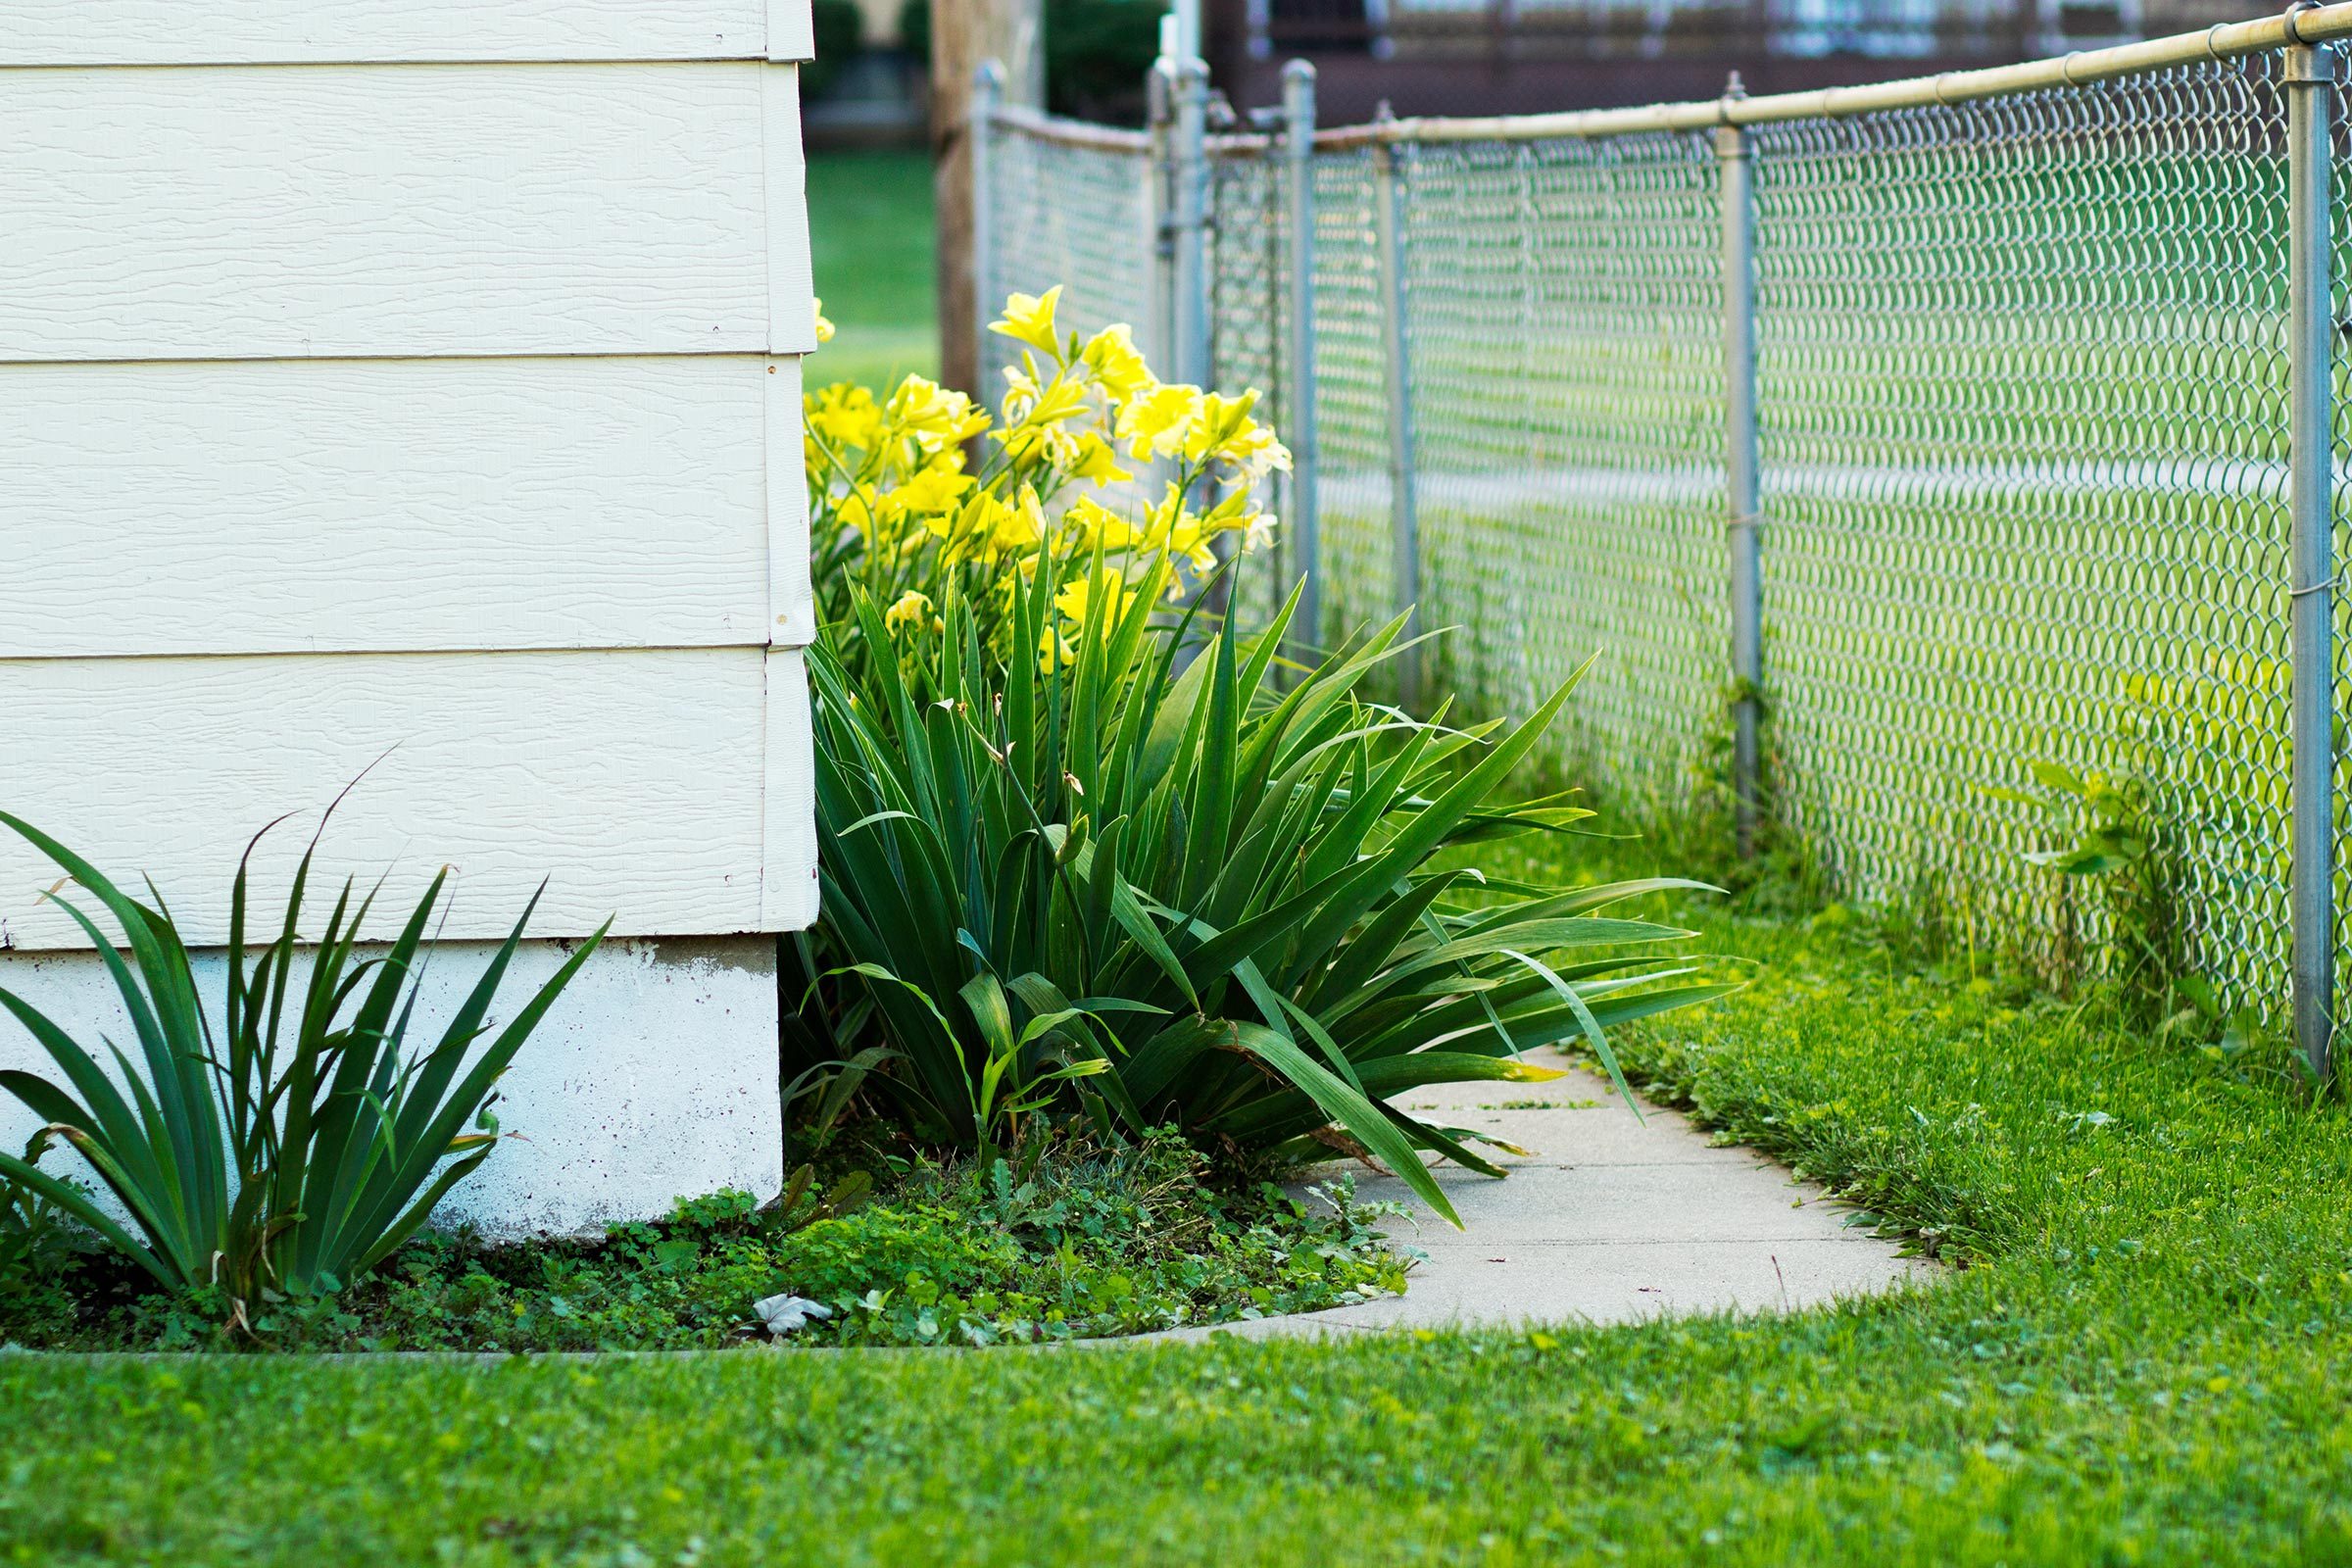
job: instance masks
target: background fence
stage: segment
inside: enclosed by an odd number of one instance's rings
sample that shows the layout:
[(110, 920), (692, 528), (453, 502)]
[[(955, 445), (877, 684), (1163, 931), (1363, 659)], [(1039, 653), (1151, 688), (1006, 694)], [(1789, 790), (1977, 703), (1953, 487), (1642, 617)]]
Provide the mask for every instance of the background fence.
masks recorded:
[(1287, 557), (1256, 590), (1311, 566), (1327, 637), (1406, 602), (1454, 633), (1426, 678), (1486, 711), (1521, 710), (1590, 654), (1601, 653), (1560, 745), (1602, 797), (1671, 809), (1759, 713), (1768, 807), (1859, 900), (1936, 899), (1981, 946), (2064, 941), (2052, 877), (2022, 858), (2053, 844), (2048, 816), (1993, 791), (2030, 789), (2036, 760), (2143, 778), (2177, 859), (2194, 962), (2238, 1000), (2294, 1006), (2304, 1048), (2324, 1062), (2334, 973), (2349, 949), (2339, 925), (2343, 678), (2331, 564), (2344, 477), (2341, 254), (2352, 235), (2332, 170), (2346, 158), (2327, 39), (2352, 34), (2351, 4), (2049, 62), (1834, 92), (1486, 122), (1405, 122), (1314, 132), (1310, 74), (1295, 67), (1287, 126), (1222, 138), (1185, 130), (1189, 74), (1160, 84), (1169, 110), (1148, 137), (989, 112), (979, 301), (1063, 280), (1071, 325), (1127, 319), (1162, 362), (1226, 386), (1258, 385), (1305, 462), (1286, 507)]

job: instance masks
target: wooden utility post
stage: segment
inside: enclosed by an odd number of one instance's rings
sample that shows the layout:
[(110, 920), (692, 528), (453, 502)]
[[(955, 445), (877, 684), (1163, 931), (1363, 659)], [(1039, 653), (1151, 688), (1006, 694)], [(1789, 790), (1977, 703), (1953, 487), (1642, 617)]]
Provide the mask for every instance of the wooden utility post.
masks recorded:
[(985, 398), (980, 382), (978, 327), (973, 309), (971, 155), (968, 115), (975, 72), (984, 60), (997, 59), (1004, 69), (1004, 103), (1038, 108), (1043, 102), (1041, 0), (932, 0), (930, 122), (935, 173), (938, 304), (943, 383)]

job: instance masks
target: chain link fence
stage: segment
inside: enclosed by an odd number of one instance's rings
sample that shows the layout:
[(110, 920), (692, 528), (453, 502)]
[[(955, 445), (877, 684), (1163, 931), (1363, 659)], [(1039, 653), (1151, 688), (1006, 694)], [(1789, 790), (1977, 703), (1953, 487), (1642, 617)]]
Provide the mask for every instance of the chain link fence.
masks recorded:
[[(1851, 898), (1937, 908), (1961, 940), (2066, 959), (2105, 939), (2095, 904), (2026, 858), (2063, 842), (2034, 794), (2036, 763), (2141, 780), (2166, 846), (2191, 961), (2230, 997), (2273, 1008), (2288, 1001), (2298, 930), (2337, 968), (2352, 948), (2339, 924), (2345, 625), (2329, 586), (2352, 425), (2336, 388), (2351, 237), (2336, 99), (2325, 40), (2352, 34), (2352, 4), (2066, 60), (1823, 94), (1506, 121), (1395, 122), (1319, 133), (1312, 158), (1312, 384), (1293, 385), (1282, 348), (1305, 279), (1292, 274), (1283, 135), (1221, 137), (1203, 149), (1210, 365), (1219, 385), (1262, 387), (1286, 431), (1312, 419), (1319, 557), (1258, 573), (1261, 596), (1312, 565), (1327, 638), (1396, 610), (1412, 566), (1423, 623), (1452, 627), (1423, 688), (1490, 713), (1517, 713), (1593, 655), (1558, 760), (1604, 799), (1666, 815), (1725, 774), (1740, 705), (1760, 705), (1766, 807)], [(989, 137), (998, 245), (982, 261), (983, 298), (1067, 281), (1072, 324), (1167, 319), (1164, 180), (1183, 177), (1185, 151), (1143, 136), (1077, 149), (1008, 118)], [(1735, 686), (1729, 534), (1752, 519), (1761, 545), (1762, 691)], [(1744, 217), (1751, 250), (1753, 371), (1727, 345), (1727, 253)], [(1755, 518), (1737, 515), (1730, 473), (1743, 438), (1732, 388), (1752, 374)], [(2331, 976), (2295, 990), (2304, 1046), (2324, 1052)], [(2293, 259), (2316, 225), (2317, 300), (2298, 312)], [(2300, 751), (2321, 776), (2296, 787), (2298, 657), (2310, 681)], [(2296, 802), (2308, 815), (2304, 897), (2295, 896)], [(2315, 395), (2322, 435), (2289, 438)], [(1726, 156), (1745, 157), (1748, 184), (1727, 183)]]

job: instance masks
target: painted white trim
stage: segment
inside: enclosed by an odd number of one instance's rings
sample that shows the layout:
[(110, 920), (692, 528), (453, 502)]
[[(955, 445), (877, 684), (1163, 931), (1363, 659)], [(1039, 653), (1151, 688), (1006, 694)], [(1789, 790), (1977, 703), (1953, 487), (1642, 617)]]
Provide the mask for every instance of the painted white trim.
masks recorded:
[(760, 928), (773, 931), (799, 930), (812, 924), (818, 912), (817, 856), (814, 829), (812, 736), (804, 656), (796, 650), (775, 650), (766, 658), (766, 755)]
[(815, 58), (810, 0), (766, 0), (767, 59), (779, 62), (804, 62)]
[(762, 74), (763, 158), (768, 301), (768, 352), (775, 354), (807, 354), (814, 351), (814, 295), (806, 204), (806, 166), (801, 141), (797, 67), (771, 65)]
[(766, 510), (768, 528), (768, 587), (766, 640), (774, 647), (803, 647), (814, 639), (814, 623), (808, 491), (805, 473), (802, 402), (803, 378), (801, 359), (782, 356), (767, 362), (765, 378)]

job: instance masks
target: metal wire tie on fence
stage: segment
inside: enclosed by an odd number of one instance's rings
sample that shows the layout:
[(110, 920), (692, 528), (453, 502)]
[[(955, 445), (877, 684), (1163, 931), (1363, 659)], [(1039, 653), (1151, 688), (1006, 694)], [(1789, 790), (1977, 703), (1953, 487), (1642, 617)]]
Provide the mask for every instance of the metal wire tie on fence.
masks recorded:
[(2352, 572), (2352, 559), (2343, 564), (2330, 576), (2319, 582), (2288, 590), (2290, 600), (2344, 587), (2347, 570)]

